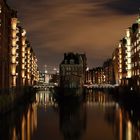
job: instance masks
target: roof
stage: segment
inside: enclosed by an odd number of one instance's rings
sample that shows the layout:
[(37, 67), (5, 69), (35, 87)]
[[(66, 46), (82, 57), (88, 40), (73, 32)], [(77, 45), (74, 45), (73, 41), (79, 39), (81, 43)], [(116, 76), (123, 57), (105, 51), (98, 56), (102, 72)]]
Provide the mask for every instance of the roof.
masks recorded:
[(81, 54), (76, 53), (76, 54), (72, 52), (68, 52), (70, 53), (64, 53), (64, 58), (61, 64), (79, 64), (83, 63), (83, 56), (82, 58)]

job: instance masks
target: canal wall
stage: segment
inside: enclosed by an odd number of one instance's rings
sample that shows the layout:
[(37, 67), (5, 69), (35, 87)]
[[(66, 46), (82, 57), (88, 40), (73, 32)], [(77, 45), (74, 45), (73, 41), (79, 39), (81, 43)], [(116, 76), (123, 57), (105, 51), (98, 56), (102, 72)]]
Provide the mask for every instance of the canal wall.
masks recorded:
[(112, 86), (108, 87), (88, 87), (90, 88), (84, 87), (84, 89), (91, 90), (98, 90), (109, 91), (109, 93), (112, 93), (116, 95), (117, 96), (123, 97), (124, 96), (128, 96), (129, 97), (131, 95), (135, 97), (140, 98), (140, 86), (134, 85), (136, 86), (132, 85), (134, 86), (128, 85), (129, 86), (122, 85), (124, 86), (120, 85), (121, 86), (114, 86), (110, 87)]
[(16, 107), (18, 105), (23, 103), (32, 98), (35, 94), (35, 92), (33, 88), (31, 87), (21, 87), (23, 88), (18, 88), (10, 89), (10, 91), (9, 92), (5, 92), (4, 94), (4, 90), (2, 93), (1, 91), (0, 98), (0, 114), (4, 114), (10, 111)]
[(118, 96), (122, 97), (126, 96), (124, 97), (129, 97), (140, 98), (140, 88), (138, 87), (134, 88), (127, 86), (118, 86), (120, 87), (116, 87), (114, 90), (114, 94)]
[(119, 87), (111, 88), (86, 88), (84, 89), (86, 94), (86, 90), (88, 91), (90, 91), (88, 90), (93, 91), (91, 90), (96, 91), (100, 90), (108, 94), (111, 94), (114, 99), (123, 104), (123, 103), (130, 106), (135, 106), (140, 105), (140, 88), (137, 86), (134, 87), (130, 86), (117, 86)]

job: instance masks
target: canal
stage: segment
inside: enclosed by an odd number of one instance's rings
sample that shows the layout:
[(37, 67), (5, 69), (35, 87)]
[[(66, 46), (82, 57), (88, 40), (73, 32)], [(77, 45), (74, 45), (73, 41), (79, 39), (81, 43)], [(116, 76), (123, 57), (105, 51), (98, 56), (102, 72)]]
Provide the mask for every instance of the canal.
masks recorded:
[(30, 101), (23, 105), (20, 105), (12, 111), (0, 117), (0, 140), (140, 140), (140, 111), (124, 105), (120, 102), (119, 102), (110, 94), (106, 91), (95, 91), (89, 90), (85, 92), (83, 96), (79, 99), (74, 99), (71, 101), (61, 102), (57, 101), (54, 97), (54, 91), (53, 90), (49, 91), (38, 91), (35, 96), (33, 100)]

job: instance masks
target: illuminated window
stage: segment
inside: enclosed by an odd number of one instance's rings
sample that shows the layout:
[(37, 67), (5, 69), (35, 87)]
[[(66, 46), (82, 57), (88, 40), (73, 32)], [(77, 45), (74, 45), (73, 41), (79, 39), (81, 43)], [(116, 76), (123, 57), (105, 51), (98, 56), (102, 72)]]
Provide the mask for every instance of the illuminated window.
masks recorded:
[(2, 6), (0, 4), (0, 13), (2, 13)]
[(130, 30), (128, 28), (126, 31), (126, 36), (129, 37), (130, 37)]
[(17, 29), (17, 18), (12, 18), (11, 22), (12, 26), (12, 29), (15, 30)]
[(140, 81), (138, 79), (137, 83), (138, 87), (140, 85)]
[(137, 71), (137, 75), (139, 75), (140, 73), (139, 72), (139, 68)]
[(129, 65), (131, 62), (131, 58), (128, 58), (128, 61), (127, 61)]
[(131, 71), (132, 66), (130, 63), (128, 66), (129, 71), (130, 69)]
[(136, 49), (135, 47), (135, 54), (137, 50)]
[(2, 25), (1, 22), (2, 23), (0, 18), (0, 26)]

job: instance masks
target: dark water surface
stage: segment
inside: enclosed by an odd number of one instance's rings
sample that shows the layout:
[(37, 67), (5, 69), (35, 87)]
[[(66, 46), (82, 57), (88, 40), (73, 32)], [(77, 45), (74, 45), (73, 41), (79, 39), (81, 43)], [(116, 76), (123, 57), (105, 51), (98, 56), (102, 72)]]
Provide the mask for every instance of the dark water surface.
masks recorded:
[(53, 97), (53, 91), (39, 91), (36, 95), (34, 102), (27, 103), (27, 105), (17, 107), (15, 110), (8, 114), (0, 117), (0, 140), (140, 140), (140, 121), (139, 114), (140, 110), (132, 109), (128, 107), (126, 109), (121, 105), (114, 100), (111, 95), (106, 92), (100, 91), (95, 91), (89, 90), (78, 100), (76, 99), (71, 101), (61, 102), (57, 102)]

